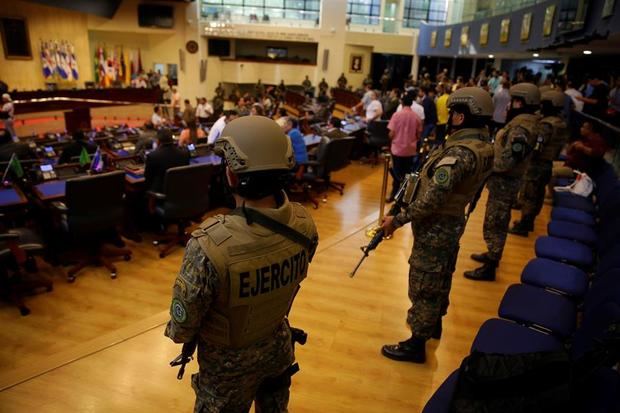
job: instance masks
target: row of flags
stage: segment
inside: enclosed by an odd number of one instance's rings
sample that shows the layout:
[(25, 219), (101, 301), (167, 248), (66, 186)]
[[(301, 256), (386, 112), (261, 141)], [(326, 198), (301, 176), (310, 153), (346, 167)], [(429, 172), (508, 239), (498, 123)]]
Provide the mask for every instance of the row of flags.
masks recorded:
[[(84, 167), (90, 164), (89, 169), (94, 172), (99, 173), (103, 171), (104, 165), (102, 154), (99, 145), (94, 155), (92, 161), (85, 147), (82, 148), (78, 161), (81, 167)], [(14, 152), (10, 159), (7, 167), (0, 182), (5, 182), (10, 170), (16, 178), (20, 179), (25, 175), (24, 170), (16, 154)]]
[(123, 85), (129, 85), (134, 77), (143, 71), (140, 48), (136, 51), (131, 50), (125, 51), (123, 47), (107, 48), (101, 45), (95, 50), (94, 63), (95, 83), (103, 87), (108, 87), (114, 82), (120, 81)]
[(63, 39), (62, 41), (42, 41), (41, 46), (40, 53), (43, 75), (46, 80), (56, 78), (61, 80), (72, 81), (79, 79), (79, 74), (75, 49), (72, 43)]

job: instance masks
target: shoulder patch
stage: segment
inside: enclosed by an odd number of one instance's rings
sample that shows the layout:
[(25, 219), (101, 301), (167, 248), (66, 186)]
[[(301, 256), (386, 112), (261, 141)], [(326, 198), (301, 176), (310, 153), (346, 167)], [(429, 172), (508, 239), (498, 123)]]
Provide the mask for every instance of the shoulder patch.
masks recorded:
[(447, 166), (442, 166), (434, 171), (433, 180), (438, 186), (442, 187), (446, 187), (449, 185), (451, 178), (451, 168)]
[(228, 239), (232, 237), (232, 235), (229, 230), (218, 222), (218, 224), (210, 226), (210, 227), (204, 230), (212, 241), (218, 246)]
[(439, 161), (436, 166), (438, 168), (442, 166), (452, 166), (456, 164), (458, 160), (458, 158), (451, 156), (446, 156)]
[(175, 298), (172, 300), (171, 309), (170, 311), (173, 318), (176, 322), (182, 324), (187, 320), (187, 312), (183, 303), (183, 302)]

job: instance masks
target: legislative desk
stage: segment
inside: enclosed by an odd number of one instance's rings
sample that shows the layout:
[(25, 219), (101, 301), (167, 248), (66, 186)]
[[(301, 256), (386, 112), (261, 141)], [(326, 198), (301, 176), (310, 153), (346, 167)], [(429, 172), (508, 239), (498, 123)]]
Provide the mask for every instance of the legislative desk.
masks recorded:
[(79, 129), (91, 129), (90, 109), (98, 107), (121, 106), (143, 103), (150, 104), (161, 103), (161, 89), (107, 88), (109, 89), (81, 89), (46, 91), (32, 91), (14, 92), (12, 96), (16, 115), (31, 113), (57, 111), (64, 111), (66, 131), (73, 132)]
[(22, 191), (18, 188), (14, 187), (9, 187), (7, 188), (0, 188), (0, 209), (11, 207), (21, 206), (26, 205), (28, 201), (26, 197)]
[[(33, 194), (41, 201), (48, 202), (61, 200), (65, 196), (66, 190), (66, 179), (60, 179), (41, 183), (33, 186)], [(143, 164), (139, 163), (135, 163), (132, 167), (122, 167), (125, 171), (125, 179), (127, 184), (131, 186), (141, 184), (145, 182)], [(221, 164), (221, 158), (213, 154), (202, 155), (190, 159), (190, 164), (205, 164), (217, 166)], [(71, 178), (77, 178), (88, 175), (85, 173)], [(130, 186), (127, 190), (133, 190)], [(14, 197), (9, 199), (14, 199)]]

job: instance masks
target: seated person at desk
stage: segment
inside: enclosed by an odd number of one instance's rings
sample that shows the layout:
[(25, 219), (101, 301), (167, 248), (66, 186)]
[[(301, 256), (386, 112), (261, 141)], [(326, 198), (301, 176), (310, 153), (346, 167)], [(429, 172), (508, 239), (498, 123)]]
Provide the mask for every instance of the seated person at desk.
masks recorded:
[(14, 142), (13, 141), (11, 134), (4, 129), (0, 129), (0, 162), (8, 162), (13, 154), (14, 152), (18, 158), (18, 159), (22, 160), (27, 159), (32, 159), (36, 157), (31, 151), (28, 145), (24, 143)]
[(73, 135), (73, 142), (64, 148), (59, 158), (58, 163), (61, 164), (76, 162), (84, 148), (90, 155), (96, 151), (96, 146), (93, 144), (87, 141), (83, 131), (76, 131)]
[(147, 155), (146, 159), (144, 172), (146, 188), (151, 191), (160, 192), (163, 190), (164, 178), (167, 170), (174, 167), (189, 165), (190, 159), (190, 155), (188, 151), (175, 145), (171, 130), (164, 128), (157, 132), (158, 148)]
[(286, 133), (291, 141), (294, 154), (297, 164), (304, 163), (308, 162), (308, 155), (304, 139), (301, 133), (298, 128), (298, 120), (292, 117), (288, 117), (286, 122), (283, 128), (285, 133)]
[(336, 117), (331, 117), (328, 121), (326, 129), (324, 135), (330, 139), (346, 138), (349, 135), (340, 129), (342, 126), (342, 120)]
[(196, 144), (199, 138), (204, 138), (206, 135), (203, 129), (198, 127), (195, 120), (188, 124), (187, 128), (183, 129), (179, 137), (178, 142), (178, 146), (186, 146), (191, 143)]
[(154, 128), (157, 129), (166, 125), (167, 124), (167, 120), (161, 117), (160, 114), (160, 110), (159, 106), (155, 106), (153, 110), (153, 113), (151, 118), (151, 122)]
[(239, 113), (235, 110), (229, 110), (224, 113), (224, 115), (219, 118), (213, 125), (210, 131), (208, 138), (208, 144), (213, 144), (220, 136), (227, 123), (239, 117)]
[(167, 128), (157, 130), (157, 149), (147, 155), (144, 167), (144, 180), (146, 184), (146, 189), (150, 191), (159, 192), (163, 191), (164, 187), (164, 178), (168, 169), (178, 166), (182, 166), (189, 165), (189, 152), (186, 150), (175, 145), (172, 136), (172, 132)]

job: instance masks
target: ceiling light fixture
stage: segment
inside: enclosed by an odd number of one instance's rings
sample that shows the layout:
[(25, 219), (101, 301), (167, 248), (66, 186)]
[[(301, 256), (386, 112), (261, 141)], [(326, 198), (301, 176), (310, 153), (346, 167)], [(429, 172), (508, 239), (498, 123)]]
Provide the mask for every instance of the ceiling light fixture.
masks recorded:
[(489, 54), (488, 57), (488, 58), (493, 59), (494, 57), (494, 55), (493, 54)]
[(540, 56), (539, 53), (533, 53), (533, 55), (531, 56), (535, 57), (539, 57)]
[(584, 50), (583, 53), (585, 55), (591, 55), (592, 53), (592, 51), (590, 50)]

